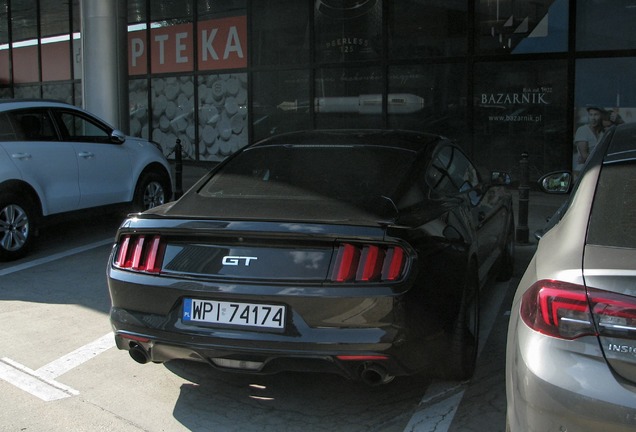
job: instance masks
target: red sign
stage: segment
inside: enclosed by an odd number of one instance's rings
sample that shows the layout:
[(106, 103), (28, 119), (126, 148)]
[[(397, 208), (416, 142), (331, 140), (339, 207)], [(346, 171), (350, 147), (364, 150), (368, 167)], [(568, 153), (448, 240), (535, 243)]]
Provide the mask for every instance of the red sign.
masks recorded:
[[(151, 73), (166, 73), (194, 71), (194, 27), (192, 23), (150, 29), (150, 41), (146, 42), (146, 30), (132, 32), (128, 34), (129, 75), (147, 74), (147, 53), (149, 44), (151, 55)], [(211, 70), (245, 68), (247, 64), (247, 25), (245, 16), (232, 17), (198, 22), (196, 31), (197, 39), (197, 51), (198, 70)]]

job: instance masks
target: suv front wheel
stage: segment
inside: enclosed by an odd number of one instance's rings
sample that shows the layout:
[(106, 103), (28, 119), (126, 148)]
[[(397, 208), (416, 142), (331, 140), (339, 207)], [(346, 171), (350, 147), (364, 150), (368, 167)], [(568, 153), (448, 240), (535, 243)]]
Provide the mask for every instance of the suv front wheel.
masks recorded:
[(6, 261), (21, 258), (27, 253), (34, 243), (35, 226), (34, 225), (35, 213), (31, 204), (28, 200), (12, 192), (0, 193), (0, 260)]
[(155, 171), (149, 171), (142, 174), (138, 182), (133, 199), (133, 203), (134, 211), (144, 211), (166, 203), (170, 200), (171, 186), (167, 176)]

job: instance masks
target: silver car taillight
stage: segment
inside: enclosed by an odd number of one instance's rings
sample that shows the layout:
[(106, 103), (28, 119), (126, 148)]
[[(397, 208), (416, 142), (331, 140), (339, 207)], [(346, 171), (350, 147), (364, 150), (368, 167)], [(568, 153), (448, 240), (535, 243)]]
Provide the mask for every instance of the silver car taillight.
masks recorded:
[(588, 294), (590, 301), (592, 312), (597, 324), (599, 333), (604, 336), (636, 338), (636, 298), (629, 296), (604, 291), (596, 289), (588, 289)]
[(621, 337), (636, 337), (636, 298), (596, 289), (590, 289), (586, 293), (586, 288), (580, 285), (554, 280), (542, 280), (535, 283), (522, 297), (520, 313), (522, 319), (532, 329), (546, 335), (563, 339), (574, 339), (588, 335), (611, 334)]

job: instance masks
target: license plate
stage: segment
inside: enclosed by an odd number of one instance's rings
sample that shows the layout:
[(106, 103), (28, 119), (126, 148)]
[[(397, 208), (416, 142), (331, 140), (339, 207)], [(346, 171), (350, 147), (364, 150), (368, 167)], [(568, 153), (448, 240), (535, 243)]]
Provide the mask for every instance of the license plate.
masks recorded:
[(284, 328), (285, 318), (285, 307), (278, 305), (257, 304), (233, 302), (218, 301), (194, 299), (184, 299), (183, 322), (198, 323), (220, 324), (275, 329), (280, 329)]

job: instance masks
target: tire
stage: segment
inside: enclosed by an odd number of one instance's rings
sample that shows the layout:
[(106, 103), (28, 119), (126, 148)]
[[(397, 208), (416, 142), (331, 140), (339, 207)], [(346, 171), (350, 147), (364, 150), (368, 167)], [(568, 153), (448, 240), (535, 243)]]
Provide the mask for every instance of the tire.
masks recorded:
[(154, 171), (142, 173), (136, 187), (133, 202), (133, 209), (136, 211), (144, 211), (165, 203), (169, 201), (171, 196), (171, 187), (166, 176)]
[(477, 357), (479, 337), (480, 306), (479, 295), (479, 286), (476, 271), (471, 268), (466, 277), (462, 297), (459, 314), (451, 333), (449, 353), (450, 357), (447, 362), (444, 378), (452, 380), (467, 380), (473, 376), (475, 369)]
[(0, 193), (0, 260), (7, 261), (18, 259), (26, 255), (33, 246), (36, 229), (35, 227), (36, 213), (32, 204), (29, 200), (13, 192)]
[(497, 281), (507, 281), (511, 279), (514, 273), (515, 261), (515, 232), (513, 219), (511, 215), (506, 232), (506, 235), (499, 263), (499, 267), (497, 275)]

